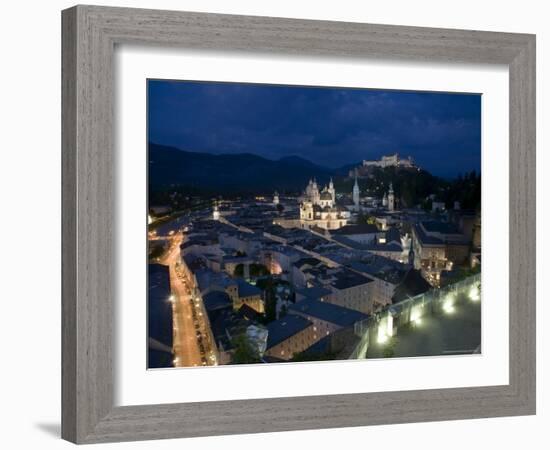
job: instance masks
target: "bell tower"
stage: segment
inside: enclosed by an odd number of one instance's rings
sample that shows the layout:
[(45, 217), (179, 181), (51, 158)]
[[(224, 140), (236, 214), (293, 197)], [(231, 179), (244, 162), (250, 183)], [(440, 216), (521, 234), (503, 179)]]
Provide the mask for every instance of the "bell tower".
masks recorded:
[(332, 197), (332, 202), (334, 206), (335, 203), (335, 190), (332, 178), (331, 176), (330, 180), (328, 190)]
[(214, 203), (213, 212), (213, 220), (217, 220), (216, 221), (220, 219), (220, 213), (218, 207), (217, 202)]
[(388, 196), (388, 210), (390, 211), (394, 211), (395, 207), (395, 197), (392, 184), (390, 181), (390, 186)]

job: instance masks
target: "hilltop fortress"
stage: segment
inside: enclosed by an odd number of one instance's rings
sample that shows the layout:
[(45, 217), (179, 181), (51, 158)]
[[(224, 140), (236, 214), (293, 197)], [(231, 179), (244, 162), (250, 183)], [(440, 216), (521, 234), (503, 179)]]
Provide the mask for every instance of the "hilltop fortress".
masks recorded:
[[(357, 168), (357, 174), (360, 176), (366, 174), (369, 168), (374, 167), (378, 167), (383, 168), (387, 167), (412, 168), (417, 168), (412, 157), (410, 155), (405, 159), (401, 158), (397, 152), (395, 154), (387, 156), (383, 156), (378, 160), (363, 160), (362, 165)], [(354, 169), (349, 172), (349, 177), (353, 177), (356, 173), (356, 169)]]
[(367, 160), (363, 160), (363, 166), (388, 167), (415, 167), (414, 161), (411, 156), (405, 159), (400, 158), (399, 154), (395, 153), (394, 155), (386, 156), (382, 156), (380, 160), (376, 161)]

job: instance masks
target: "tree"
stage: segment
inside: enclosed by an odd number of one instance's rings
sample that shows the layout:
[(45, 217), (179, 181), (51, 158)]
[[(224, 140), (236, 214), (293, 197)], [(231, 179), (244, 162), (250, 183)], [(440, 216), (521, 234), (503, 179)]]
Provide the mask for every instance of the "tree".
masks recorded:
[(414, 181), (408, 182), (410, 181), (405, 180), (401, 187), (401, 201), (404, 207), (410, 207), (414, 206), (414, 202), (416, 195)]
[[(250, 277), (254, 277), (253, 278), (265, 276), (269, 274), (269, 270), (262, 264), (253, 263), (249, 265), (249, 271)], [(235, 268), (234, 272), (234, 276), (240, 277), (244, 277), (244, 264), (238, 264)]]
[(427, 211), (431, 211), (432, 209), (432, 203), (433, 203), (431, 199), (429, 198), (422, 202), (422, 208)]
[(358, 224), (363, 224), (376, 225), (376, 221), (375, 217), (366, 215), (364, 214), (360, 214), (357, 220)]
[(236, 364), (246, 364), (257, 363), (261, 361), (261, 359), (257, 351), (251, 344), (246, 334), (244, 332), (232, 338), (232, 343), (234, 347), (233, 361), (232, 362)]
[(275, 285), (274, 281), (272, 277), (268, 277), (257, 281), (256, 286), (264, 290), (265, 300), (265, 314), (264, 318), (266, 324), (276, 319), (276, 307), (277, 299), (275, 291)]
[(150, 245), (149, 250), (149, 254), (148, 256), (150, 261), (156, 260), (157, 258), (161, 258), (164, 255), (165, 251), (163, 245), (157, 244)]
[(283, 205), (279, 203), (276, 207), (279, 214), (282, 214), (284, 210), (284, 206)]

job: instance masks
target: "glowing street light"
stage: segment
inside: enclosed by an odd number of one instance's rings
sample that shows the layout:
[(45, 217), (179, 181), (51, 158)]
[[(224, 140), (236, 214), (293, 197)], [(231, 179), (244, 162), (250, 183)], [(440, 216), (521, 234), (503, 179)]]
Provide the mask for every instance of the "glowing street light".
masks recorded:
[(454, 306), (451, 301), (446, 301), (443, 306), (443, 308), (444, 312), (448, 314), (452, 314), (455, 310)]
[(388, 336), (386, 332), (386, 328), (387, 326), (382, 320), (378, 327), (377, 340), (378, 344), (383, 344), (387, 342), (388, 338)]
[(412, 321), (414, 325), (420, 325), (421, 323), (422, 312), (424, 304), (419, 304), (414, 306), (413, 306), (411, 310), (411, 323)]
[(448, 294), (445, 299), (443, 305), (443, 311), (448, 314), (452, 314), (455, 310), (454, 304), (455, 298), (453, 294)]
[(469, 295), (470, 300), (474, 302), (478, 302), (480, 300), (480, 296), (479, 287), (474, 285), (470, 288)]

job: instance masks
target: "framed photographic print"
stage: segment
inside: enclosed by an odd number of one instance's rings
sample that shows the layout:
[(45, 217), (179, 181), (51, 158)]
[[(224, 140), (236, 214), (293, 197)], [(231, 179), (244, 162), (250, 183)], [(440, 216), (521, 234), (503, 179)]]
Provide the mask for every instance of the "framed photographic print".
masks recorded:
[(529, 414), (535, 413), (535, 41), (532, 35), (85, 6), (63, 11), (63, 438), (80, 443), (201, 436)]

